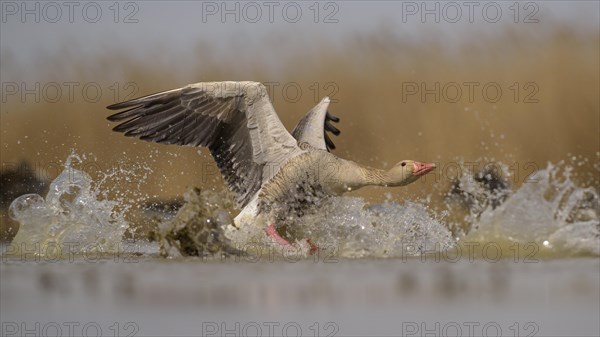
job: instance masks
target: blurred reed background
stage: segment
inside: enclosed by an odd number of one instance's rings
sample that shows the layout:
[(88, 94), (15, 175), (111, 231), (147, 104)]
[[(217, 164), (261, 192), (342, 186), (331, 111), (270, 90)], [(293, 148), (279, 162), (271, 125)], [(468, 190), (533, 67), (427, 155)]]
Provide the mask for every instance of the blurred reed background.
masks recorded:
[[(308, 50), (299, 44), (274, 67), (262, 53), (238, 51), (225, 55), (211, 52), (212, 46), (205, 41), (189, 42), (195, 45), (192, 63), (161, 57), (163, 45), (157, 44), (147, 56), (137, 57), (124, 50), (107, 50), (92, 57), (81, 58), (76, 45), (65, 44), (62, 53), (43, 56), (43, 67), (36, 67), (38, 81), (42, 83), (71, 81), (99, 83), (104, 92), (99, 102), (91, 103), (76, 94), (73, 103), (63, 98), (55, 103), (42, 99), (39, 103), (10, 96), (2, 105), (2, 163), (3, 169), (25, 160), (52, 180), (59, 172), (58, 164), (63, 162), (73, 149), (80, 154), (88, 154), (83, 167), (94, 177), (115, 167), (142, 163), (153, 170), (147, 176), (134, 175), (129, 182), (121, 178), (104, 184), (113, 192), (148, 194), (150, 198), (167, 199), (181, 196), (187, 185), (222, 189), (222, 181), (207, 151), (194, 148), (160, 145), (131, 139), (110, 131), (113, 126), (105, 118), (111, 113), (104, 107), (115, 102), (203, 81), (242, 80), (273, 82), (272, 100), (284, 124), (291, 130), (299, 119), (326, 94), (335, 100), (329, 111), (341, 118), (342, 135), (335, 139), (337, 155), (374, 167), (388, 167), (403, 159), (441, 163), (437, 174), (405, 188), (391, 189), (369, 188), (353, 193), (377, 202), (390, 197), (394, 200), (427, 196), (433, 191), (445, 191), (456, 174), (455, 162), (501, 162), (513, 167), (511, 180), (520, 185), (535, 168), (544, 168), (547, 162), (571, 161), (576, 156), (575, 173), (583, 184), (598, 186), (600, 130), (599, 33), (595, 28), (583, 33), (558, 25), (542, 36), (505, 26), (499, 34), (469, 37), (449, 45), (438, 31), (430, 30), (419, 40), (402, 39), (384, 25), (372, 32), (349, 34), (340, 40), (315, 39)], [(440, 84), (440, 100), (436, 103), (434, 95), (407, 95), (407, 89), (424, 84), (431, 89)], [(503, 89), (498, 102), (489, 102), (483, 97), (482, 86), (491, 82)], [(17, 57), (3, 54), (3, 67), (14, 74), (27, 70)], [(444, 94), (442, 87), (456, 82), (463, 91), (457, 102), (450, 102), (455, 96), (452, 87)], [(296, 91), (291, 87), (286, 95), (281, 88), (294, 81), (303, 91), (296, 100)], [(273, 33), (264, 46), (282, 44), (282, 34)], [(477, 82), (471, 103), (464, 82)], [(108, 87), (119, 82), (118, 97)], [(519, 84), (519, 98), (515, 93), (514, 82)], [(130, 89), (122, 86), (129, 82), (135, 84)]]

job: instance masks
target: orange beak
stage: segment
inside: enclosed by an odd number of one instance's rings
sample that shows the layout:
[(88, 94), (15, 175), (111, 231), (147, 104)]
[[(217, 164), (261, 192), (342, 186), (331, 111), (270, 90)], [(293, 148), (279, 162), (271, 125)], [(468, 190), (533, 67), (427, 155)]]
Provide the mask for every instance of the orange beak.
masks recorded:
[(413, 162), (414, 168), (413, 175), (416, 176), (421, 176), (426, 174), (436, 168), (436, 165), (432, 163), (427, 163)]

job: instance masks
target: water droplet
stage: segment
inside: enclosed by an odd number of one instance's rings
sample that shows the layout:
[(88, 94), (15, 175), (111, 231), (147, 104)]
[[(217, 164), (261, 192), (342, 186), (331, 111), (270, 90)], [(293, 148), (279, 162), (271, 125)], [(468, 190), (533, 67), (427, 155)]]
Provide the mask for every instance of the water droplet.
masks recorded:
[(45, 203), (44, 198), (37, 194), (26, 194), (21, 196), (16, 199), (10, 204), (9, 211), (9, 217), (14, 220), (19, 221), (23, 219), (27, 216), (27, 213), (34, 212), (41, 209), (45, 207)]

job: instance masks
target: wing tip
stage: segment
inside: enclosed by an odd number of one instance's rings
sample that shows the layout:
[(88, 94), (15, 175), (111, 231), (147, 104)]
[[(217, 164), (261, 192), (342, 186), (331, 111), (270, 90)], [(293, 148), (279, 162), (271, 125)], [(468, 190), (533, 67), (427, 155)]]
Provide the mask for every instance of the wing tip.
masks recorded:
[(117, 113), (118, 114), (113, 114), (109, 116), (106, 117), (107, 120), (112, 122), (119, 121), (120, 119), (117, 115), (119, 114)]
[(338, 123), (340, 120), (340, 118), (328, 112), (327, 110), (326, 115), (326, 122), (331, 121), (335, 123)]
[(111, 110), (118, 110), (122, 109), (123, 105), (124, 102), (118, 102), (120, 103), (116, 103), (106, 106), (106, 109)]
[(136, 105), (140, 105), (141, 104), (140, 100), (142, 99), (140, 98), (136, 99), (135, 99), (117, 103), (112, 104), (107, 106), (106, 109), (111, 110), (120, 110), (126, 108), (132, 107)]

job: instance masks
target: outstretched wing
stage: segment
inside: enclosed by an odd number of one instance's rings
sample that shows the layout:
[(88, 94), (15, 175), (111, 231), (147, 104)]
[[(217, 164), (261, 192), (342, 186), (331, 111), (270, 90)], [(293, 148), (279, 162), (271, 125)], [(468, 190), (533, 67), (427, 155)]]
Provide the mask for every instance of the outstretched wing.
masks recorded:
[(330, 132), (336, 136), (340, 134), (340, 130), (333, 126), (331, 122), (339, 123), (339, 118), (329, 113), (328, 110), (330, 99), (326, 96), (319, 104), (312, 109), (301, 119), (292, 132), (293, 137), (297, 139), (300, 142), (306, 142), (315, 148), (330, 151), (335, 149), (335, 145), (326, 132)]
[(182, 88), (159, 93), (112, 105), (107, 108), (113, 110), (128, 109), (109, 116), (108, 120), (121, 122), (112, 130), (124, 133), (124, 135), (158, 143), (208, 147), (230, 189), (236, 193), (238, 206), (244, 207), (260, 188), (263, 182), (271, 178), (285, 161), (301, 152), (296, 141), (285, 128), (277, 116), (268, 96), (266, 89), (260, 82), (206, 82), (188, 85)]

